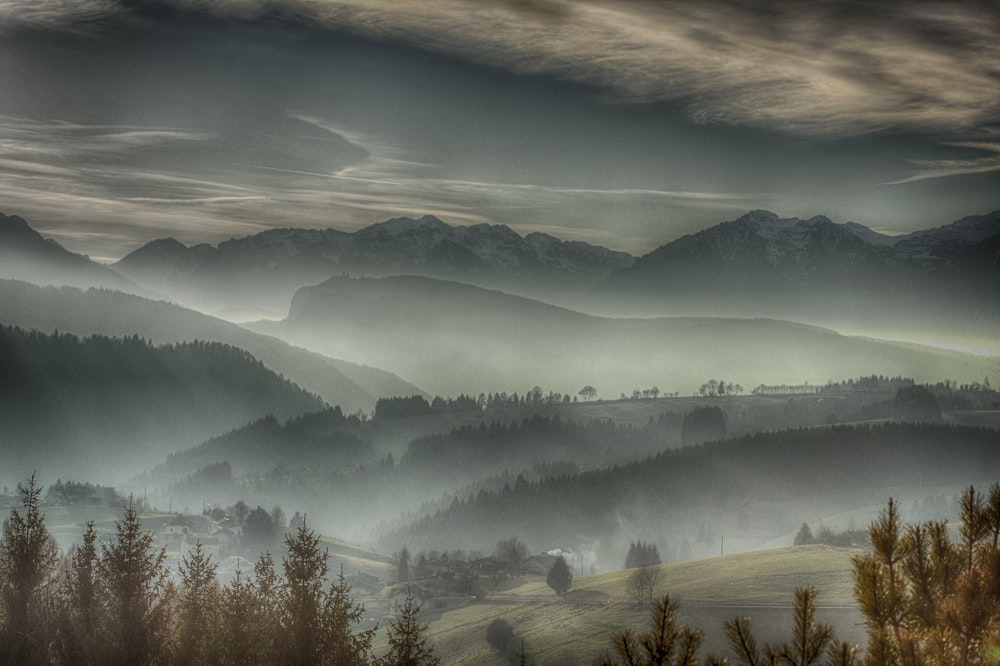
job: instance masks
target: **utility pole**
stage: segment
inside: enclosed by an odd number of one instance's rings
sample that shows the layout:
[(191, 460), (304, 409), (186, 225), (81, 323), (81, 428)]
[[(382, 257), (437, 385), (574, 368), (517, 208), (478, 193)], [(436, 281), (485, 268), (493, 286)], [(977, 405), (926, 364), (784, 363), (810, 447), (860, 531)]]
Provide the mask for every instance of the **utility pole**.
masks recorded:
[(724, 535), (720, 537), (720, 557), (724, 555)]

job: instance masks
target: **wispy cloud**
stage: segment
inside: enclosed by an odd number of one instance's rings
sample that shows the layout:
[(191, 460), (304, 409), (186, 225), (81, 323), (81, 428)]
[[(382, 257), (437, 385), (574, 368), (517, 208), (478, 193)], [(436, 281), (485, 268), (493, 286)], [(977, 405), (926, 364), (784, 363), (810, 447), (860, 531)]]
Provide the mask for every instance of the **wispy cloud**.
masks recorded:
[[(664, 190), (644, 188), (583, 188), (442, 177), (433, 165), (407, 159), (401, 149), (331, 122), (311, 117), (310, 122), (351, 143), (362, 157), (356, 162), (328, 171), (232, 161), (224, 143), (207, 134), (178, 129), (94, 126), (0, 116), (0, 201), (8, 211), (21, 213), (69, 249), (105, 258), (117, 257), (154, 237), (173, 236), (187, 243), (214, 242), (261, 231), (272, 226), (335, 227), (350, 231), (395, 216), (436, 215), (454, 224), (507, 223), (523, 232), (542, 231), (639, 253), (689, 229), (657, 229), (655, 238), (642, 238), (637, 229), (630, 233), (627, 219), (632, 211), (723, 210), (743, 211), (754, 203), (752, 195), (724, 192)], [(196, 160), (176, 162), (172, 159), (178, 146), (206, 143)], [(608, 218), (620, 221), (615, 232), (602, 227)], [(269, 140), (284, 146), (280, 135)], [(523, 211), (535, 211), (527, 220)], [(271, 155), (264, 147), (259, 156)]]
[(905, 178), (889, 183), (894, 185), (932, 179), (963, 175), (990, 173), (996, 171), (1000, 171), (1000, 142), (968, 141), (970, 142), (951, 142), (947, 144), (955, 147), (968, 148), (988, 153), (984, 156), (969, 159), (935, 160), (916, 159), (911, 162), (919, 168), (915, 173)]
[(215, 4), (206, 0), (161, 0), (138, 7), (133, 3), (86, 0), (8, 0), (0, 10), (0, 30), (26, 25), (81, 29), (114, 18), (149, 20), (152, 5), (243, 20), (287, 16), (316, 25), (405, 42), (524, 73), (544, 73), (603, 87), (617, 101), (672, 100), (680, 102), (697, 121), (749, 125), (815, 135), (858, 133), (889, 128), (960, 134), (1000, 120), (1000, 42), (997, 38), (1000, 13), (995, 3), (912, 2), (874, 3), (857, 0), (829, 2), (711, 0), (667, 3), (633, 0), (567, 0), (484, 2), (480, 0), (368, 0), (364, 2), (332, 2), (328, 0), (245, 0)]

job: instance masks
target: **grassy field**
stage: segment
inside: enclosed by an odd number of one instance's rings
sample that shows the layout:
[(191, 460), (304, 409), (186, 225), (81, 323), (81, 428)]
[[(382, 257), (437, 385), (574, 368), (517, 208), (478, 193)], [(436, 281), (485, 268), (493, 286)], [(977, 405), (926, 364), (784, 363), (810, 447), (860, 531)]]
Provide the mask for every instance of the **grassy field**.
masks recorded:
[[(686, 562), (660, 565), (664, 577), (656, 595), (668, 594), (679, 602), (683, 621), (706, 632), (706, 646), (702, 653), (728, 654), (721, 624), (739, 615), (752, 618), (760, 642), (784, 640), (791, 625), (791, 603), (796, 586), (813, 585), (819, 590), (817, 620), (834, 624), (841, 639), (864, 643), (864, 631), (852, 597), (851, 557), (859, 551), (814, 545), (761, 551)], [(487, 626), (495, 619), (503, 619), (514, 628), (516, 648), (523, 639), (525, 650), (536, 666), (589, 663), (608, 646), (610, 634), (625, 628), (644, 630), (649, 621), (649, 606), (638, 606), (626, 596), (625, 585), (628, 572), (622, 571), (576, 578), (572, 590), (561, 600), (540, 580), (532, 580), (510, 590), (471, 601), (462, 607), (437, 613), (432, 610), (433, 600), (426, 605), (425, 621), (429, 621), (428, 634), (444, 664), (500, 665), (510, 663), (490, 647), (485, 639)], [(379, 634), (378, 648), (384, 645), (384, 631)]]

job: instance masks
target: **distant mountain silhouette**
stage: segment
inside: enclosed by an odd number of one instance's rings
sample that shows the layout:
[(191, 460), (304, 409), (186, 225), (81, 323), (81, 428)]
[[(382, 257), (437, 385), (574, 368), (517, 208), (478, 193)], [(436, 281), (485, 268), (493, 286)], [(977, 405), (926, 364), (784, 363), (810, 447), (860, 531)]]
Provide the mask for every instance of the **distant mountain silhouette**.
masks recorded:
[(0, 280), (0, 323), (49, 332), (56, 330), (82, 335), (130, 336), (136, 334), (157, 344), (178, 343), (196, 340), (220, 342), (247, 350), (267, 366), (348, 413), (361, 409), (371, 411), (380, 397), (423, 393), (419, 388), (388, 372), (326, 357), (290, 345), (274, 338), (258, 334), (236, 325), (171, 304), (106, 290), (41, 287), (18, 281)]
[(18, 478), (42, 468), (47, 474), (109, 481), (140, 471), (152, 461), (270, 413), (281, 419), (324, 408), (322, 400), (270, 371), (247, 352), (221, 343), (197, 342), (155, 347), (137, 336), (118, 338), (95, 336), (81, 339), (68, 333), (47, 334), (0, 326), (0, 454)]
[(774, 320), (707, 318), (617, 319), (590, 316), (534, 301), (467, 285), (421, 277), (359, 278), (338, 277), (297, 291), (288, 318), (281, 322), (260, 322), (253, 327), (321, 352), (388, 369), (413, 380), (431, 392), (451, 395), (496, 390), (524, 392), (537, 384), (550, 390), (575, 392), (586, 384), (593, 384), (603, 397), (613, 398), (636, 387), (658, 386), (665, 391), (693, 392), (704, 380), (721, 377), (747, 385), (809, 381), (816, 383), (843, 376), (877, 374), (913, 376), (919, 378), (961, 377), (976, 381), (1000, 367), (994, 359), (839, 335), (831, 330)]
[[(594, 294), (607, 310), (623, 313), (668, 313), (778, 317), (836, 327), (847, 321), (851, 326), (918, 330), (939, 329), (969, 332), (965, 321), (976, 316), (981, 334), (993, 332), (1000, 323), (995, 315), (1000, 302), (1000, 211), (962, 219), (946, 226), (891, 238), (855, 223), (835, 224), (822, 215), (808, 219), (782, 218), (771, 212), (756, 210), (739, 218), (669, 242), (609, 276)], [(983, 311), (993, 311), (989, 317), (982, 317)]]
[(200, 309), (225, 313), (259, 308), (284, 315), (295, 289), (344, 273), (372, 276), (411, 274), (445, 278), (515, 291), (583, 290), (599, 282), (615, 270), (631, 264), (633, 256), (577, 241), (563, 241), (540, 232), (521, 236), (505, 225), (450, 226), (432, 215), (418, 219), (396, 218), (351, 233), (334, 230), (278, 229), (221, 243), (216, 247), (201, 245), (188, 247), (171, 238), (153, 241), (124, 257), (114, 268), (140, 283)]
[(44, 285), (67, 285), (85, 288), (93, 286), (105, 287), (138, 294), (143, 291), (136, 284), (109, 268), (94, 262), (84, 256), (67, 251), (54, 240), (44, 238), (29, 226), (25, 220), (18, 216), (7, 216), (0, 212), (0, 278), (17, 279)]
[(993, 244), (1000, 252), (1000, 210), (987, 215), (965, 218), (946, 226), (895, 237), (885, 236), (856, 223), (835, 224), (823, 215), (808, 219), (782, 218), (768, 211), (755, 210), (731, 222), (723, 223), (665, 244), (640, 258), (631, 266), (619, 270), (607, 280), (610, 285), (643, 286), (650, 280), (680, 280), (697, 284), (729, 283), (737, 279), (750, 279), (765, 285), (824, 286), (831, 280), (842, 282), (884, 277), (894, 281), (912, 279), (922, 271), (949, 272), (956, 276), (992, 267), (994, 277), (1000, 277), (1000, 266), (995, 265), (995, 256), (984, 262), (980, 247), (982, 243)]

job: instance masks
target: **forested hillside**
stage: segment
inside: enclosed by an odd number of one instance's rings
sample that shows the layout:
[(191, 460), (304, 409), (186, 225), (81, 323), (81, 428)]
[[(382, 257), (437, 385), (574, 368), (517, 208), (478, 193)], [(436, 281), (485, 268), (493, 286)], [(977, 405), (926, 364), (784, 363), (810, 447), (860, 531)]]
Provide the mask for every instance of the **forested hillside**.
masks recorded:
[(198, 340), (217, 342), (247, 350), (272, 370), (283, 375), (309, 391), (318, 394), (330, 405), (339, 405), (347, 414), (361, 409), (369, 412), (381, 396), (420, 393), (419, 388), (388, 372), (327, 357), (295, 347), (272, 337), (256, 334), (237, 325), (169, 303), (103, 289), (80, 290), (69, 287), (42, 287), (18, 281), (0, 279), (0, 323), (49, 332), (57, 330), (78, 335), (139, 336), (155, 344), (180, 343)]
[(796, 529), (803, 521), (883, 503), (891, 492), (912, 495), (959, 487), (969, 481), (986, 484), (1000, 476), (1000, 451), (995, 430), (926, 424), (888, 423), (870, 426), (839, 426), (764, 433), (662, 452), (641, 462), (532, 481), (523, 477), (497, 491), (483, 490), (467, 497), (456, 497), (450, 506), (385, 536), (383, 548), (431, 548), (443, 544), (478, 549), (495, 541), (496, 535), (517, 534), (533, 552), (554, 548), (589, 547), (608, 556), (633, 539), (656, 537), (666, 558), (685, 552), (692, 555), (719, 553), (721, 537), (732, 551), (758, 544)]
[(36, 469), (52, 470), (52, 474), (103, 481), (119, 474), (138, 472), (168, 452), (178, 450), (267, 414), (283, 418), (324, 407), (322, 400), (277, 375), (245, 351), (219, 343), (196, 342), (156, 347), (141, 338), (78, 337), (68, 334), (48, 334), (0, 326), (0, 421), (2, 454), (19, 477)]

